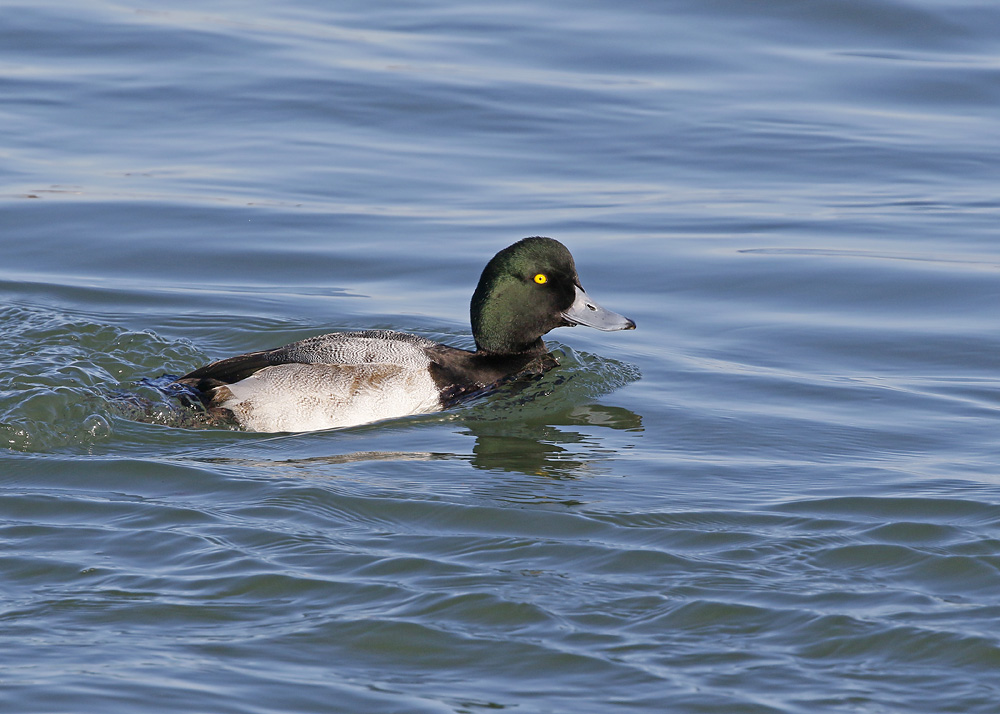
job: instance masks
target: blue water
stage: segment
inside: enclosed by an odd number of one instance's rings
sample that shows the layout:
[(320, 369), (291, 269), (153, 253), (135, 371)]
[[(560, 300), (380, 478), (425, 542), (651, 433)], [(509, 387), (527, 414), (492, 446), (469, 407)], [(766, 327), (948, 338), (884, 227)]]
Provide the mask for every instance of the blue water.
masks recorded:
[[(21, 713), (604, 712), (997, 712), (1000, 708), (1000, 329), (1000, 124), (1000, 5), (952, 0), (691, 1), (545, 4), (173, 2), (166, 5), (47, 0), (0, 5), (0, 711)], [(485, 261), (515, 239), (541, 233), (572, 249), (585, 287), (600, 303), (637, 321), (636, 332), (557, 329), (548, 340), (563, 364), (544, 379), (450, 411), (336, 431), (294, 435), (249, 434), (185, 422), (166, 404), (130, 409), (146, 379), (332, 330), (391, 327), (469, 348), (468, 301)]]

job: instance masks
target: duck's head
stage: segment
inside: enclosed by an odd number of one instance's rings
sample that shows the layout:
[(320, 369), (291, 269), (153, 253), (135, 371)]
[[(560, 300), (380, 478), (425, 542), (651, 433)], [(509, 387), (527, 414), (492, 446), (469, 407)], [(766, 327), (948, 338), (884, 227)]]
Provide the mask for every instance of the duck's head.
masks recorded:
[(583, 325), (606, 331), (636, 329), (633, 321), (602, 307), (589, 298), (581, 286), (572, 255), (559, 241), (545, 237), (530, 237), (522, 240), (497, 253), (485, 267), (471, 302), (471, 317), (472, 329), (479, 351), (491, 354), (513, 354), (545, 351), (541, 337), (555, 327)]

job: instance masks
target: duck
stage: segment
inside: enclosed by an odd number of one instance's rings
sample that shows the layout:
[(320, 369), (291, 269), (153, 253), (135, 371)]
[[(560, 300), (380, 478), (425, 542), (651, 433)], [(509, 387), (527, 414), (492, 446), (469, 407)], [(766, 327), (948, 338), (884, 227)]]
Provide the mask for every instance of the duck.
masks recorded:
[(541, 338), (556, 327), (586, 326), (602, 331), (635, 330), (636, 322), (597, 304), (583, 289), (572, 254), (562, 243), (549, 237), (535, 236), (523, 239), (499, 251), (485, 266), (471, 300), (470, 315), (476, 350), (468, 350), (439, 343), (419, 335), (384, 329), (338, 332), (320, 335), (278, 347), (217, 360), (177, 378), (174, 385), (191, 395), (189, 406), (204, 408), (212, 420), (256, 432), (304, 432), (355, 426), (382, 420), (443, 410), (465, 400), (494, 391), (512, 380), (543, 373), (558, 364)]

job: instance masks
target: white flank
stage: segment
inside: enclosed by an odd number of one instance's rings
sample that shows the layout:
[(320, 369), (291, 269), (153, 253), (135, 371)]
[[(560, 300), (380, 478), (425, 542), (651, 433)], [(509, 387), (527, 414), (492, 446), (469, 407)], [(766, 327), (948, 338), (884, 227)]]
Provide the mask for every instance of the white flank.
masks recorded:
[(337, 365), (293, 363), (264, 368), (245, 379), (227, 386), (232, 396), (220, 405), (230, 410), (244, 429), (261, 432), (299, 432), (351, 426), (379, 420), (441, 410), (440, 394), (426, 367), (415, 367), (381, 364)]

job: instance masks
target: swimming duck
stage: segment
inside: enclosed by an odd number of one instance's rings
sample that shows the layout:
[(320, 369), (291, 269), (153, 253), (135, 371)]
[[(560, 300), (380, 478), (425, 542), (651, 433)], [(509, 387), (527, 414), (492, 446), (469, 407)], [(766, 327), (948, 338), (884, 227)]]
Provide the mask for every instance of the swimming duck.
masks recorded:
[(485, 267), (471, 301), (471, 324), (477, 350), (470, 351), (441, 344), (416, 335), (384, 329), (324, 334), (269, 350), (253, 352), (216, 361), (180, 377), (176, 383), (193, 392), (214, 417), (236, 422), (242, 429), (261, 432), (298, 432), (356, 425), (384, 419), (440, 410), (471, 396), (486, 392), (520, 376), (540, 373), (556, 365), (541, 337), (556, 327), (583, 325), (606, 331), (635, 329), (635, 322), (596, 304), (582, 288), (571, 253), (558, 241), (545, 237), (528, 237), (498, 252)]

